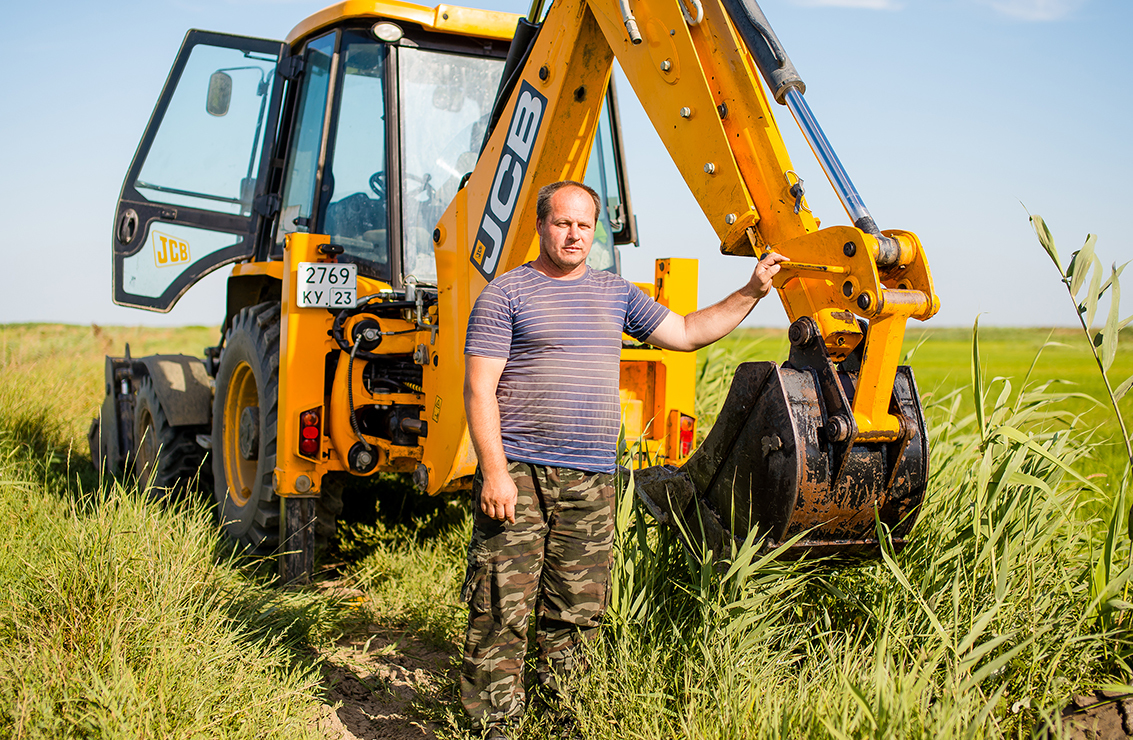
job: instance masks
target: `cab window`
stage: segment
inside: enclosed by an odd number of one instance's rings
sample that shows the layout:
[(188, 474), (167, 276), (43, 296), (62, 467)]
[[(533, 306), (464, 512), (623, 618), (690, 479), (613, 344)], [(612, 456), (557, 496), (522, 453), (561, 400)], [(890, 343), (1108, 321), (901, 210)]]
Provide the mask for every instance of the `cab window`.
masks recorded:
[(335, 37), (333, 32), (308, 43), (294, 133), (292, 135), (287, 162), (289, 166), (284, 187), (280, 217), (276, 234), (276, 244), (282, 248), (287, 233), (310, 231), (311, 212), (321, 147)]
[(385, 77), (387, 47), (360, 34), (346, 33), (340, 55), (342, 70), (339, 83), (337, 125), (328, 157), (319, 200), (322, 211), (321, 232), (330, 236), (333, 243), (343, 246), (347, 255), (357, 261), (376, 277), (389, 280), (390, 272), (387, 184)]

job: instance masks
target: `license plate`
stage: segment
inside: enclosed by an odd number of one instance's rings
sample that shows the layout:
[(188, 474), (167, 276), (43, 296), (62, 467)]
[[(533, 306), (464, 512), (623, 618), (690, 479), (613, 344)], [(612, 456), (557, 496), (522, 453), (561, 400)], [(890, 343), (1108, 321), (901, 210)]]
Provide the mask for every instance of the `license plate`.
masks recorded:
[(354, 308), (356, 303), (356, 291), (357, 265), (349, 263), (323, 263), (301, 262), (298, 266), (298, 277), (296, 289), (296, 306), (304, 308), (308, 307), (339, 308)]

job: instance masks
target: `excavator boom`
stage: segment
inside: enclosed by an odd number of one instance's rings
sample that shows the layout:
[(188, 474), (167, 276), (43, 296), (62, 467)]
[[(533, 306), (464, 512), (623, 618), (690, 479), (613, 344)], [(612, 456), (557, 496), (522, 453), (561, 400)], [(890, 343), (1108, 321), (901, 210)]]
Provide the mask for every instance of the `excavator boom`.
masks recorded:
[[(879, 230), (806, 103), (803, 83), (754, 0), (634, 0), (556, 0), (540, 26), (523, 35), (531, 39), (500, 91), (504, 104), (476, 167), (433, 232), (441, 291), (439, 313), (448, 356), (459, 358), (469, 308), (488, 281), (536, 256), (534, 201), (539, 187), (555, 180), (582, 178), (615, 58), (683, 178), (717, 234), (723, 254), (754, 257), (773, 250), (791, 258), (774, 282), (791, 322), (789, 362), (741, 365), (719, 419), (705, 442), (682, 467), (651, 468), (638, 473), (637, 490), (657, 517), (699, 534), (717, 551), (754, 529), (773, 547), (799, 535), (792, 552), (873, 552), (878, 547), (877, 518), (900, 540), (912, 525), (928, 477), (925, 426), (912, 372), (897, 365), (907, 319), (929, 319), (940, 307), (921, 245), (912, 232)], [(772, 112), (771, 98), (790, 108), (849, 214), (852, 225), (821, 228), (809, 209)], [(426, 392), (459, 398), (458, 372), (425, 377)], [(466, 425), (449, 426), (450, 449), (467, 436)]]

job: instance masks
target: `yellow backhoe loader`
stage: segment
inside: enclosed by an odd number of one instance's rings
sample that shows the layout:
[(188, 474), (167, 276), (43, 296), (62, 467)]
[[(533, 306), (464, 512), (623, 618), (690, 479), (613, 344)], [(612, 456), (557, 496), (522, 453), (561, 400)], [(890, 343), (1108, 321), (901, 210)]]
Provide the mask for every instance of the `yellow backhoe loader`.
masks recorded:
[[(308, 17), (282, 42), (189, 31), (124, 183), (113, 232), (114, 301), (163, 312), (206, 273), (233, 262), (220, 342), (203, 356), (107, 357), (106, 399), (90, 433), (93, 460), (115, 474), (132, 474), (158, 494), (181, 491), (199, 466), (228, 535), (265, 554), (277, 553), (285, 582), (309, 574), (318, 537), (329, 535), (343, 504), (343, 481), (383, 471), (409, 473), (419, 489), (434, 494), (468, 488), (476, 465), (462, 409), (463, 341), (470, 307), (488, 280), (535, 257), (534, 198), (539, 186), (565, 177), (591, 183), (605, 202), (589, 264), (596, 269), (620, 270), (619, 247), (637, 242), (611, 74), (615, 58), (729, 255), (756, 256), (772, 249), (792, 258), (775, 283), (792, 323), (789, 362), (741, 365), (718, 421), (702, 446), (694, 450), (694, 357), (624, 341), (620, 388), (627, 438), (640, 440), (636, 489), (655, 516), (717, 550), (754, 529), (773, 548), (801, 533), (788, 554), (877, 551), (876, 517), (899, 543), (912, 525), (928, 477), (924, 421), (911, 371), (896, 366), (907, 318), (927, 319), (939, 309), (925, 257), (913, 233), (878, 230), (805, 102), (803, 84), (754, 0), (557, 0), (546, 12), (538, 1), (526, 17), (442, 5), (430, 9), (392, 0), (347, 0)], [(758, 74), (762, 73), (773, 98), (791, 109), (854, 223), (819, 230), (786, 151)], [(697, 270), (694, 260), (659, 259), (646, 291), (681, 314), (696, 309)]]

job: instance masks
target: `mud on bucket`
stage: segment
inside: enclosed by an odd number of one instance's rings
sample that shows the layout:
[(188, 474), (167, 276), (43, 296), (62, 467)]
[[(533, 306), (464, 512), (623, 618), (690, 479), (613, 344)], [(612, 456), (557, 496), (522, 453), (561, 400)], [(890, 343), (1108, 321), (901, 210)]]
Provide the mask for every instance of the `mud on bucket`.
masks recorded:
[(739, 545), (753, 528), (769, 550), (804, 532), (782, 555), (787, 558), (834, 555), (868, 558), (880, 555), (877, 521), (888, 531), (895, 548), (902, 547), (916, 517), (928, 478), (926, 430), (911, 368), (899, 366), (889, 411), (903, 420), (901, 438), (893, 442), (856, 442), (852, 424), (846, 424), (857, 375), (826, 361), (803, 366), (793, 351), (792, 360), (781, 367), (772, 362), (744, 363), (736, 371), (727, 399), (708, 437), (681, 468), (661, 465), (636, 472), (634, 488), (656, 519), (675, 528), (688, 548), (699, 552), (698, 538), (715, 553), (726, 552), (733, 537)]

